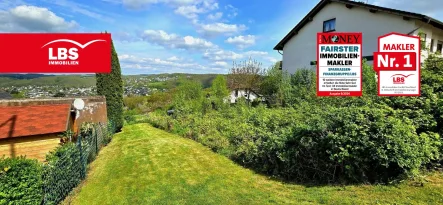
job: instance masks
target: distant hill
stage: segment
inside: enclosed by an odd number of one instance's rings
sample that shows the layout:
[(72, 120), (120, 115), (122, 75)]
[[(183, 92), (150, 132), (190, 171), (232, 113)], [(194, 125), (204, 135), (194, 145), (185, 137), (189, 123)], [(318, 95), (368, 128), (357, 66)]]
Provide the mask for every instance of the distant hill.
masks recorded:
[(32, 78), (19, 78), (3, 77), (5, 76), (0, 77), (0, 87), (19, 86), (56, 86), (56, 85), (64, 87), (87, 87), (95, 85), (95, 76), (68, 75), (50, 75), (52, 76), (43, 75), (43, 76)]
[[(95, 75), (53, 75), (31, 74), (2, 74), (0, 77), (0, 87), (21, 86), (50, 86), (73, 87), (88, 87), (95, 86)], [(127, 75), (122, 78), (127, 82), (135, 82), (126, 80), (141, 78), (146, 79), (154, 79), (146, 85), (151, 88), (164, 89), (168, 89), (177, 86), (178, 82), (177, 80), (171, 80), (175, 78), (174, 77), (191, 79), (196, 80), (201, 82), (205, 88), (211, 86), (212, 81), (218, 74), (196, 74), (176, 73), (171, 74), (161, 74)], [(161, 79), (163, 78), (170, 78), (170, 80), (165, 81), (161, 81), (155, 82), (155, 79)], [(135, 84), (146, 84), (146, 81), (140, 80)]]
[(32, 79), (37, 78), (51, 76), (55, 76), (53, 75), (36, 74), (0, 74), (0, 78), (2, 77), (6, 77), (16, 79)]

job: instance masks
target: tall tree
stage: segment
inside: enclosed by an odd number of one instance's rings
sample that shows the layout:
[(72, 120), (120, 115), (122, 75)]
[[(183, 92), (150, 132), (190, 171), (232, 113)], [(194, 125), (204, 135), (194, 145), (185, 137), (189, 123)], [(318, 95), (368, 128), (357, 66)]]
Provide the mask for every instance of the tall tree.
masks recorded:
[(257, 92), (260, 88), (260, 84), (261, 80), (263, 72), (264, 74), (264, 69), (262, 68), (262, 64), (254, 60), (250, 59), (249, 60), (239, 63), (234, 62), (233, 67), (228, 75), (228, 85), (231, 90), (241, 89), (245, 90), (247, 97), (248, 101), (250, 100), (250, 96), (251, 92)]
[(114, 124), (116, 131), (120, 131), (123, 126), (123, 84), (120, 65), (117, 53), (116, 52), (112, 40), (111, 41), (111, 48), (112, 46), (111, 55), (111, 73), (107, 74), (102, 74), (100, 73), (96, 74), (96, 78), (97, 94), (101, 95), (106, 97), (107, 109), (108, 119)]

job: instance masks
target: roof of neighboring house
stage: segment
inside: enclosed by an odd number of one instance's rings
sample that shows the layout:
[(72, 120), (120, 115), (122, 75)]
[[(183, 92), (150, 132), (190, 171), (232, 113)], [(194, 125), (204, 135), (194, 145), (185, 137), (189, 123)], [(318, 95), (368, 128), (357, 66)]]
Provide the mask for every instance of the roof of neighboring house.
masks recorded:
[(0, 139), (16, 137), (30, 136), (63, 132), (67, 130), (69, 122), (71, 104), (55, 104), (53, 105), (22, 106), (16, 106), (0, 107)]
[(12, 99), (12, 97), (9, 93), (0, 91), (0, 99)]
[(329, 3), (334, 2), (345, 4), (348, 8), (357, 7), (362, 7), (370, 10), (371, 11), (377, 11), (389, 13), (401, 16), (405, 17), (403, 18), (416, 19), (422, 21), (442, 30), (443, 28), (443, 22), (425, 15), (411, 12), (394, 9), (367, 4), (362, 2), (358, 2), (346, 0), (321, 0), (293, 29), (274, 47), (274, 50), (282, 50), (284, 46), (293, 36), (297, 35), (300, 30), (309, 22), (312, 21), (314, 16)]

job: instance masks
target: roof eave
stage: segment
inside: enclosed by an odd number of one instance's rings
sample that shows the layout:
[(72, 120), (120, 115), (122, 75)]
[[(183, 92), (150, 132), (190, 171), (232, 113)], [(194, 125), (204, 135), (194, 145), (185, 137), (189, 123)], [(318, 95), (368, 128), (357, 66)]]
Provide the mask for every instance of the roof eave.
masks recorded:
[(381, 7), (364, 3), (358, 2), (339, 0), (322, 0), (286, 35), (274, 48), (274, 50), (283, 50), (284, 46), (290, 39), (296, 35), (301, 28), (305, 26), (305, 24), (309, 22), (326, 4), (333, 2), (341, 3), (347, 5), (356, 6), (368, 9), (384, 12), (390, 13), (401, 16), (419, 20), (426, 22), (432, 22), (435, 24), (432, 26), (439, 28), (443, 30), (443, 22), (433, 18), (421, 14), (410, 12), (393, 9)]
[(312, 9), (311, 10), (297, 25), (286, 35), (285, 36), (274, 48), (274, 50), (283, 50), (284, 44), (286, 44), (288, 40), (294, 36), (293, 32), (298, 32), (299, 28), (301, 28), (308, 22), (306, 21), (311, 21), (313, 16), (311, 15), (314, 14), (314, 15), (320, 10), (321, 10), (324, 5), (331, 2), (331, 0), (322, 0)]

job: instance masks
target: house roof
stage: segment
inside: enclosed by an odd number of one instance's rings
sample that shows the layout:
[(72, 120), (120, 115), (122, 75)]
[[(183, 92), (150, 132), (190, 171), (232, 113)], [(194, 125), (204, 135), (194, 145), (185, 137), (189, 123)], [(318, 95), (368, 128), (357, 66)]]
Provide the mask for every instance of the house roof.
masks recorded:
[(63, 132), (67, 130), (69, 121), (71, 104), (55, 104), (53, 105), (22, 106), (16, 106), (0, 107), (0, 139), (16, 137), (30, 136)]
[(330, 3), (335, 2), (345, 4), (349, 8), (356, 7), (360, 7), (368, 9), (372, 12), (376, 12), (377, 11), (389, 13), (396, 15), (402, 16), (406, 19), (416, 19), (422, 21), (442, 30), (443, 28), (443, 22), (433, 18), (421, 14), (405, 11), (383, 7), (373, 5), (364, 3), (347, 0), (321, 0), (293, 29), (274, 47), (274, 50), (283, 50), (284, 45), (294, 36), (297, 35), (300, 30), (309, 22), (313, 20), (313, 17), (327, 5)]

